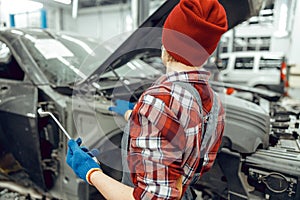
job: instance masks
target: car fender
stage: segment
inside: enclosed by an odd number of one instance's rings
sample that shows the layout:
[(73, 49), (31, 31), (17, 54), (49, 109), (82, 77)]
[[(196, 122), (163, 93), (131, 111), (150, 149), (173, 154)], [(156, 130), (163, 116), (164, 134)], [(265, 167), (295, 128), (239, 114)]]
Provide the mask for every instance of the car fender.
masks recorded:
[(254, 87), (260, 85), (267, 85), (265, 86), (272, 85), (277, 85), (281, 82), (278, 81), (280, 80), (274, 79), (274, 77), (258, 76), (258, 77), (251, 79), (247, 82), (247, 86), (252, 87)]

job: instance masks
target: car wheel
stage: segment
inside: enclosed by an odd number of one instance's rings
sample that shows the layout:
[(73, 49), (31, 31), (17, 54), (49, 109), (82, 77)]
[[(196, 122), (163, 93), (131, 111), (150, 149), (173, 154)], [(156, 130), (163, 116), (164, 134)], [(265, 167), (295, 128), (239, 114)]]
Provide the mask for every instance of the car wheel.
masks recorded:
[(270, 89), (266, 86), (262, 85), (257, 85), (253, 87), (256, 88), (265, 90), (269, 90)]

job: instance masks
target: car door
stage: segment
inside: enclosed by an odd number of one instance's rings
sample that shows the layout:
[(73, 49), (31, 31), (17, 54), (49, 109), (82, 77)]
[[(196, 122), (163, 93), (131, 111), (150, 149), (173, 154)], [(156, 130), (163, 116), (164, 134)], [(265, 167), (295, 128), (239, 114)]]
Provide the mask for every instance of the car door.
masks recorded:
[(265, 55), (267, 56), (262, 55), (259, 59), (258, 70), (258, 74), (260, 78), (260, 84), (263, 85), (279, 85), (280, 83), (280, 70), (282, 62), (282, 59), (283, 58), (270, 55), (271, 56)]
[(223, 79), (224, 82), (229, 82), (231, 83), (244, 85), (247, 84), (248, 80), (249, 80), (255, 76), (253, 72), (254, 67), (254, 63), (255, 59), (254, 56), (236, 56), (231, 62), (230, 64), (232, 65), (232, 70), (229, 71), (224, 74), (223, 75), (224, 78)]
[(11, 50), (7, 44), (0, 40), (0, 149), (1, 153), (0, 160), (0, 164), (1, 172), (5, 172), (7, 176), (12, 173), (19, 174), (23, 179), (17, 182), (30, 184), (30, 181), (34, 181), (39, 186), (43, 187), (43, 180), (41, 163), (39, 133), (38, 133), (36, 108), (37, 104), (37, 88), (29, 81), (25, 81), (25, 74), (15, 58)]
[(219, 70), (218, 80), (221, 81), (225, 82), (229, 82), (228, 80), (228, 76), (232, 71), (233, 70), (232, 67), (232, 63), (235, 58), (232, 56), (225, 56), (221, 57), (219, 61), (217, 66), (220, 71)]

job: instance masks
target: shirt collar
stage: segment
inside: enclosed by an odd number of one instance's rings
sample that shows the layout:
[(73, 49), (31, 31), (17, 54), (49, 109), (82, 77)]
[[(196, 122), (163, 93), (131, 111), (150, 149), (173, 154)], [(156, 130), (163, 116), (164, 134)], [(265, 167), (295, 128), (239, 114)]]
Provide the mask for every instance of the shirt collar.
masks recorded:
[(160, 77), (155, 83), (155, 84), (159, 84), (167, 82), (173, 82), (177, 81), (184, 82), (192, 82), (196, 83), (203, 82), (208, 82), (208, 81), (210, 77), (210, 72), (203, 70), (192, 70), (194, 71), (190, 71), (172, 72), (168, 73)]

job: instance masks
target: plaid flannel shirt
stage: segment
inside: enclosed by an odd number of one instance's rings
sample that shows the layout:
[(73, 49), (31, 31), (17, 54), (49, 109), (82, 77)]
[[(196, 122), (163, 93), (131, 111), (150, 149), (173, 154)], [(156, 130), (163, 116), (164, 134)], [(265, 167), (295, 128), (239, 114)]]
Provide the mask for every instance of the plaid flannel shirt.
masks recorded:
[[(184, 193), (191, 181), (200, 161), (201, 131), (201, 124), (203, 123), (199, 115), (200, 111), (196, 99), (192, 97), (191, 93), (172, 82), (176, 81), (189, 82), (198, 90), (202, 100), (204, 117), (210, 110), (213, 103), (213, 95), (212, 90), (208, 84), (209, 72), (205, 71), (190, 71), (188, 72), (176, 72), (165, 75), (159, 79), (141, 96), (132, 113), (130, 120), (130, 134), (128, 158), (128, 163), (132, 180), (135, 186), (133, 194), (136, 199), (176, 199), (180, 198), (180, 193)], [(212, 165), (216, 157), (217, 152), (220, 145), (224, 127), (224, 110), (221, 103), (219, 99), (220, 109), (215, 137), (217, 138), (212, 138), (215, 142), (205, 155), (203, 165), (200, 174), (208, 170)]]

